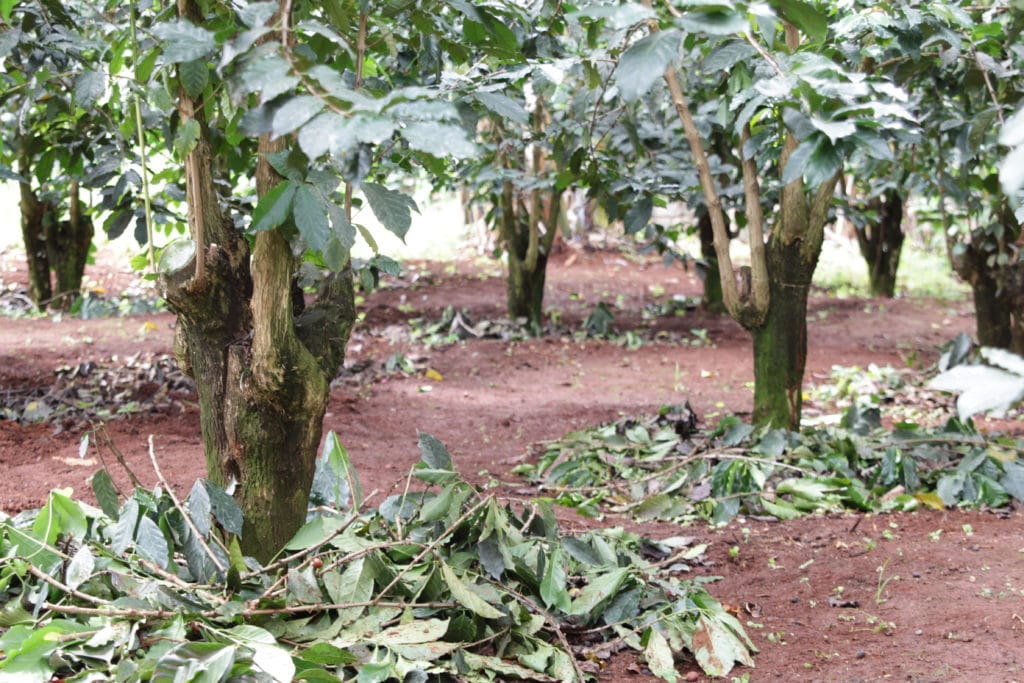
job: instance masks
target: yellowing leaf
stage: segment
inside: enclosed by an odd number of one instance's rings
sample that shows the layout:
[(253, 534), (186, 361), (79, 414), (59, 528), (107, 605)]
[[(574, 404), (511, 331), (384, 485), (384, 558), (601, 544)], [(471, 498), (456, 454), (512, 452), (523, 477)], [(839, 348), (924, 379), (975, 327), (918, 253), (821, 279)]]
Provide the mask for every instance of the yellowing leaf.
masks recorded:
[(149, 332), (158, 330), (158, 326), (154, 322), (150, 321), (143, 322), (142, 328), (144, 331)]
[(918, 500), (922, 504), (937, 510), (945, 510), (945, 505), (941, 498), (937, 494), (933, 493), (922, 492), (914, 495), (914, 498)]
[(437, 371), (433, 369), (427, 369), (425, 373), (426, 378), (437, 382), (443, 381), (443, 376)]

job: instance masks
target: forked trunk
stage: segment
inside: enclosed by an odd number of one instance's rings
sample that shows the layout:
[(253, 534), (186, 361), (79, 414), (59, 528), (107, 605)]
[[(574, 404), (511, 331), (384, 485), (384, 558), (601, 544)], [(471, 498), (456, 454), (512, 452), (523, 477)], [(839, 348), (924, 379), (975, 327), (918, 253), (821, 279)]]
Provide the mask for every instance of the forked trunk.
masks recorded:
[(526, 318), (530, 329), (539, 334), (543, 322), (543, 303), (546, 272), (547, 255), (539, 254), (532, 269), (510, 249), (508, 256), (507, 304), (509, 316), (513, 318)]
[(904, 206), (903, 198), (897, 190), (889, 190), (881, 197), (875, 198), (871, 205), (877, 216), (877, 220), (869, 225), (859, 226), (856, 231), (860, 251), (868, 265), (870, 290), (872, 295), (890, 298), (895, 297), (896, 278), (904, 236), (902, 225)]
[(22, 238), (25, 247), (28, 275), (29, 293), (33, 302), (40, 308), (47, 306), (52, 298), (52, 285), (45, 236), (45, 222), (56, 220), (53, 208), (50, 204), (40, 201), (27, 183), (19, 183)]
[[(202, 104), (181, 91), (179, 105), (183, 119), (194, 118), (200, 123), (201, 135), (185, 161), (190, 228), (196, 255), (189, 264), (177, 263), (160, 278), (168, 304), (178, 316), (176, 352), (182, 365), (196, 380), (199, 396), (208, 478), (222, 485), (237, 481), (235, 496), (244, 514), (242, 551), (264, 561), (273, 556), (304, 522), (331, 380), (340, 367), (355, 314), (351, 270), (330, 275), (313, 304), (297, 315), (293, 309), (292, 290), (294, 259), (290, 245), (277, 229), (257, 233), (251, 259), (247, 239), (222, 213), (212, 178), (212, 150)], [(281, 149), (285, 141), (262, 138), (256, 178), (258, 195), (264, 196), (280, 179), (267, 163), (265, 155)], [(202, 17), (191, 0), (179, 0), (179, 12), (196, 23)]]

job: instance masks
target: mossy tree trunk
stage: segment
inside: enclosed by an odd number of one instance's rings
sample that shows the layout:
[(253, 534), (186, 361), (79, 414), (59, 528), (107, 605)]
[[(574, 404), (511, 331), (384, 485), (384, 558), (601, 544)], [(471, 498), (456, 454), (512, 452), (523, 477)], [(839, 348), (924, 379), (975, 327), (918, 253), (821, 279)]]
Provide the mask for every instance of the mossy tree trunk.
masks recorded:
[(1024, 247), (1021, 229), (1008, 203), (1004, 199), (998, 215), (1003, 227), (1002, 234), (998, 239), (977, 231), (961, 250), (953, 250), (947, 227), (947, 249), (954, 271), (971, 286), (976, 318), (976, 334), (980, 345), (1006, 349), (1024, 355), (1024, 265), (1020, 258), (1020, 249)]
[[(182, 89), (178, 98), (182, 119), (195, 118), (202, 128), (198, 143), (185, 159), (190, 229), (197, 253), (189, 267), (163, 275), (161, 282), (170, 306), (178, 316), (177, 354), (197, 382), (208, 477), (221, 485), (237, 480), (236, 498), (246, 518), (241, 543), (243, 551), (265, 561), (274, 555), (304, 522), (329, 392), (329, 383), (341, 365), (355, 313), (351, 271), (347, 269), (328, 278), (312, 305), (296, 315), (291, 299), (295, 262), (290, 245), (278, 229), (257, 233), (251, 257), (246, 239), (221, 212), (212, 177), (212, 148), (201, 101), (194, 100)], [(263, 196), (281, 180), (266, 161), (265, 154), (282, 149), (285, 141), (261, 138), (256, 176), (258, 195)], [(192, 0), (179, 0), (179, 14), (197, 23), (201, 17)]]
[[(538, 336), (541, 332), (543, 321), (543, 302), (547, 262), (553, 248), (562, 215), (562, 197), (564, 190), (536, 187), (527, 192), (519, 190), (507, 177), (501, 184), (496, 217), (499, 238), (506, 253), (508, 262), (507, 305), (510, 318), (525, 318), (532, 333)], [(539, 144), (525, 150), (516, 158), (513, 152), (501, 152), (498, 157), (500, 165), (508, 171), (523, 173), (527, 167), (535, 178), (546, 172), (547, 161)], [(546, 121), (542, 102), (538, 101), (534, 114), (534, 128), (538, 135), (542, 135)], [(494, 130), (500, 141), (504, 131), (497, 124)]]
[[(85, 268), (94, 235), (93, 222), (81, 209), (78, 180), (71, 180), (68, 185), (69, 221), (60, 221), (59, 208), (49, 201), (41, 200), (28, 182), (19, 182), (22, 239), (26, 250), (30, 295), (34, 303), (41, 308), (56, 306), (67, 309), (80, 291)], [(19, 156), (19, 171), (26, 180), (31, 176), (30, 154), (26, 148), (30, 141), (23, 141), (23, 147)]]
[(904, 238), (902, 223), (904, 212), (904, 199), (897, 189), (889, 189), (882, 196), (873, 198), (869, 206), (876, 218), (873, 222), (857, 226), (856, 233), (860, 251), (868, 266), (870, 290), (873, 296), (893, 298), (895, 294), (897, 272)]

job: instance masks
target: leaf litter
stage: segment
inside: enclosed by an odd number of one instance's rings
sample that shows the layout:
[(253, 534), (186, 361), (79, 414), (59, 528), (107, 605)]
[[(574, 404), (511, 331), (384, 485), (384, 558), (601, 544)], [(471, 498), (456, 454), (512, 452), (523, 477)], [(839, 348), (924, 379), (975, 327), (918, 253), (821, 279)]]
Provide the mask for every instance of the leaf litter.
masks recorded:
[(441, 675), (468, 682), (497, 680), (568, 681), (590, 679), (618, 650), (633, 650), (660, 679), (676, 681), (675, 662), (690, 653), (709, 675), (725, 675), (737, 664), (752, 666), (755, 649), (740, 623), (705, 590), (712, 578), (687, 578), (688, 565), (704, 552), (689, 539), (648, 540), (616, 528), (563, 535), (547, 502), (508, 503), (462, 480), (444, 444), (427, 434), (420, 434), (421, 459), (410, 474), (406, 490), (371, 507), (343, 447), (331, 433), (318, 464), (308, 521), (273, 561), (263, 567), (238, 551), (241, 515), (231, 496), (209, 482), (199, 481), (185, 500), (177, 500), (163, 483), (151, 491), (140, 487), (122, 501), (103, 469), (93, 479), (98, 509), (53, 490), (43, 508), (0, 520), (0, 672), (24, 680), (191, 680), (424, 681)]
[(882, 426), (879, 409), (854, 405), (832, 426), (799, 431), (752, 427), (729, 415), (711, 430), (697, 431), (690, 406), (665, 406), (655, 417), (629, 418), (575, 432), (544, 446), (536, 462), (519, 465), (514, 471), (530, 480), (545, 499), (593, 517), (609, 512), (631, 515), (638, 520), (668, 520), (686, 523), (704, 519), (720, 525), (742, 513), (756, 517), (787, 519), (814, 512), (915, 510), (922, 506), (943, 509), (947, 506), (1002, 507), (1012, 498), (1024, 502), (1024, 439), (979, 434), (971, 423), (953, 419), (938, 428), (924, 428), (906, 421), (888, 429)]

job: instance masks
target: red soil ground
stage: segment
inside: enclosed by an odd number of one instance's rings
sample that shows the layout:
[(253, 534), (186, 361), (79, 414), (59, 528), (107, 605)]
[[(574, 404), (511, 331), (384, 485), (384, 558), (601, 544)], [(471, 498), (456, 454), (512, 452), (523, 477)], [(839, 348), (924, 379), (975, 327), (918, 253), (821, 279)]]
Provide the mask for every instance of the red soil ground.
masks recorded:
[[(530, 446), (625, 415), (649, 414), (664, 404), (688, 401), (708, 425), (730, 412), (742, 415), (752, 408), (750, 337), (731, 320), (696, 310), (652, 322), (665, 339), (696, 338), (691, 330), (705, 330), (710, 343), (696, 346), (660, 341), (629, 350), (605, 341), (549, 337), (530, 341), (472, 340), (426, 352), (399, 334), (412, 316), (437, 321), (446, 305), (467, 309), (474, 320), (500, 318), (504, 296), (502, 280), (470, 265), (420, 264), (403, 280), (369, 296), (361, 309), (367, 314), (350, 341), (348, 365), (377, 368), (396, 351), (422, 358), (411, 376), (370, 371), (349, 375), (333, 391), (324, 428), (335, 430), (351, 454), (366, 490), (390, 491), (418, 458), (416, 430), (432, 433), (448, 445), (459, 469), (473, 481), (500, 480), (511, 496), (524, 486), (509, 470), (532, 455)], [(737, 519), (721, 530), (697, 525), (685, 530), (711, 545), (700, 571), (723, 578), (709, 588), (722, 602), (736, 607), (760, 651), (753, 670), (736, 670), (754, 681), (1024, 681), (1024, 516), (1016, 508), (995, 513), (950, 511), (878, 516), (815, 516), (783, 523)], [(816, 294), (810, 308), (808, 379), (826, 378), (832, 366), (933, 364), (940, 345), (974, 325), (969, 301), (835, 299)], [(170, 314), (94, 319), (0, 318), (0, 392), (51, 386), (56, 367), (131, 355), (170, 353), (174, 317)], [(616, 253), (582, 251), (556, 259), (549, 268), (547, 306), (574, 330), (599, 301), (620, 304), (614, 326), (622, 331), (642, 325), (637, 310), (675, 295), (698, 296), (699, 284), (692, 274), (654, 262), (636, 262)], [(51, 487), (73, 487), (82, 498), (91, 498), (86, 481), (99, 465), (93, 449), (80, 458), (80, 430), (0, 420), (0, 510), (11, 512), (41, 505)], [(148, 458), (150, 434), (164, 476), (183, 495), (204, 472), (197, 408), (182, 396), (169, 410), (114, 420), (105, 426), (113, 442), (146, 486), (157, 482)], [(569, 527), (622, 524), (655, 537), (679, 534), (678, 526), (663, 524), (638, 525), (624, 519), (584, 520), (567, 511), (561, 516)], [(599, 680), (654, 680), (632, 657), (617, 657)], [(89, 271), (94, 283), (119, 292), (132, 278), (107, 262)], [(6, 286), (23, 280), (16, 253), (0, 253), (0, 274)], [(839, 595), (859, 608), (830, 608), (827, 598)], [(697, 667), (681, 663), (682, 675)], [(428, 367), (443, 379), (426, 377)]]

